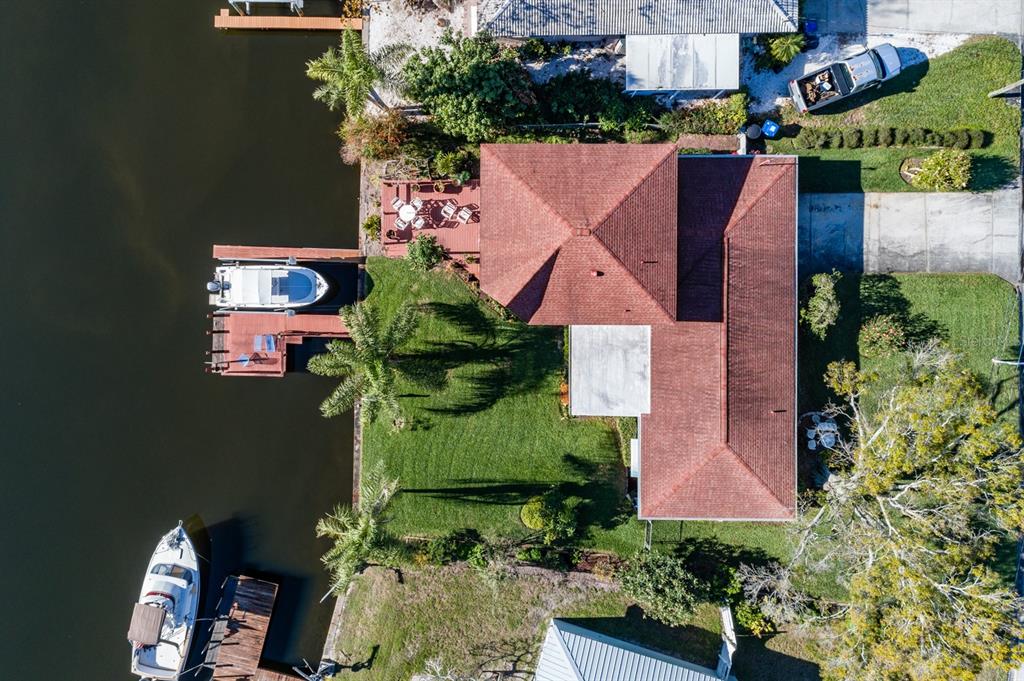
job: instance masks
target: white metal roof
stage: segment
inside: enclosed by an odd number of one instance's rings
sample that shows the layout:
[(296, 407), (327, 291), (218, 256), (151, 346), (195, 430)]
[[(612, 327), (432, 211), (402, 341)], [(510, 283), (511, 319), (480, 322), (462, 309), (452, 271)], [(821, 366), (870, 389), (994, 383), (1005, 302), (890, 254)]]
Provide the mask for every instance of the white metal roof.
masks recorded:
[(570, 407), (572, 415), (605, 416), (639, 416), (650, 412), (650, 327), (634, 325), (572, 325), (570, 329)]
[(713, 671), (561, 620), (555, 618), (550, 624), (542, 647), (535, 674), (535, 681), (682, 681), (721, 681)]
[(643, 92), (689, 90), (734, 90), (739, 88), (740, 38), (739, 34), (678, 34), (674, 35), (627, 35), (625, 40), (626, 50), (626, 90)]

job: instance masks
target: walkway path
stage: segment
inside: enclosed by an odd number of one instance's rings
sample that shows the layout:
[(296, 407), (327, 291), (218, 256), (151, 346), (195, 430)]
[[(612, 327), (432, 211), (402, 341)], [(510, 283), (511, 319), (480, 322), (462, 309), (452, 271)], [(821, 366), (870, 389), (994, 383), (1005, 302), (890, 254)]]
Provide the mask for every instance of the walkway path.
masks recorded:
[(799, 250), (802, 275), (834, 268), (847, 271), (882, 272), (991, 272), (1013, 283), (1020, 278), (1021, 189), (1011, 189), (987, 193), (877, 193), (855, 194), (803, 194), (800, 198), (799, 229)]

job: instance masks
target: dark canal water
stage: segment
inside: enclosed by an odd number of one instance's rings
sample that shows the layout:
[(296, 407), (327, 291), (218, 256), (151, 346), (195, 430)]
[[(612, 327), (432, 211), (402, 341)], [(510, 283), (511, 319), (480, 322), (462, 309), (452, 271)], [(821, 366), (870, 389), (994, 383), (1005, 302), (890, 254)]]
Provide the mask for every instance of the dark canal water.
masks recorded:
[(243, 569), (274, 574), (283, 582), (267, 652), (274, 661), (318, 660), (331, 608), (317, 603), (327, 586), (317, 560), (323, 546), (312, 534), (315, 518), (351, 493), (351, 418), (323, 421), (315, 408), (331, 383), (302, 374), (281, 380), (212, 377), (203, 373), (211, 243), (355, 246), (357, 172), (342, 165), (335, 152), (334, 117), (311, 99), (303, 64), (337, 38), (333, 34), (222, 34), (211, 27), (218, 2), (178, 0), (157, 2), (2, 0), (0, 26), (0, 284), (9, 294), (0, 312), (3, 364), (0, 394), (0, 582), (4, 596), (0, 629), (0, 679), (130, 680), (127, 626), (148, 557), (160, 535), (182, 518), (209, 527), (214, 574)]

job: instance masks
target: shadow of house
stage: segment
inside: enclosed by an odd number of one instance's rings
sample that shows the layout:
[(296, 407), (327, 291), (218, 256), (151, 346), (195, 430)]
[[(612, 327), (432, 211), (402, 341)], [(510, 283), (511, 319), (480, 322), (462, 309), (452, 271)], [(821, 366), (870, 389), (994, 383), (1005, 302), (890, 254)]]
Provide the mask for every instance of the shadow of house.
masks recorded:
[(801, 177), (809, 171), (813, 174), (828, 172), (830, 168), (842, 168), (838, 173), (855, 181), (857, 188), (851, 193), (826, 194), (800, 197), (798, 224), (798, 261), (799, 279), (803, 280), (816, 273), (836, 270), (859, 274), (864, 268), (865, 195), (859, 191), (860, 181), (860, 163), (855, 161), (824, 161), (816, 157), (801, 157)]
[(764, 678), (765, 670), (771, 670), (770, 678), (783, 679), (787, 681), (818, 681), (821, 677), (819, 665), (812, 662), (794, 657), (768, 647), (772, 639), (760, 639), (750, 636), (742, 638), (733, 659), (733, 672), (738, 679), (749, 679)]

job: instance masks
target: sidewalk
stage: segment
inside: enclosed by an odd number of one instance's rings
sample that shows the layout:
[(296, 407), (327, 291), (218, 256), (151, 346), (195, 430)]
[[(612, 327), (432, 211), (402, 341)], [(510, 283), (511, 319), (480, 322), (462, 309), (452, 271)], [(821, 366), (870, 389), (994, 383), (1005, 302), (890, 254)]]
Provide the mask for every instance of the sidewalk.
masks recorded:
[[(869, 33), (883, 33), (893, 31), (907, 31), (1019, 35), (1022, 31), (1022, 9), (1020, 0), (867, 0), (867, 25)], [(866, 0), (853, 0), (848, 4), (859, 5)]]
[(847, 271), (882, 272), (990, 272), (1016, 284), (1020, 275), (1021, 188), (985, 193), (878, 193), (856, 194), (805, 194), (800, 196), (799, 229), (799, 249), (801, 276), (834, 268)]

